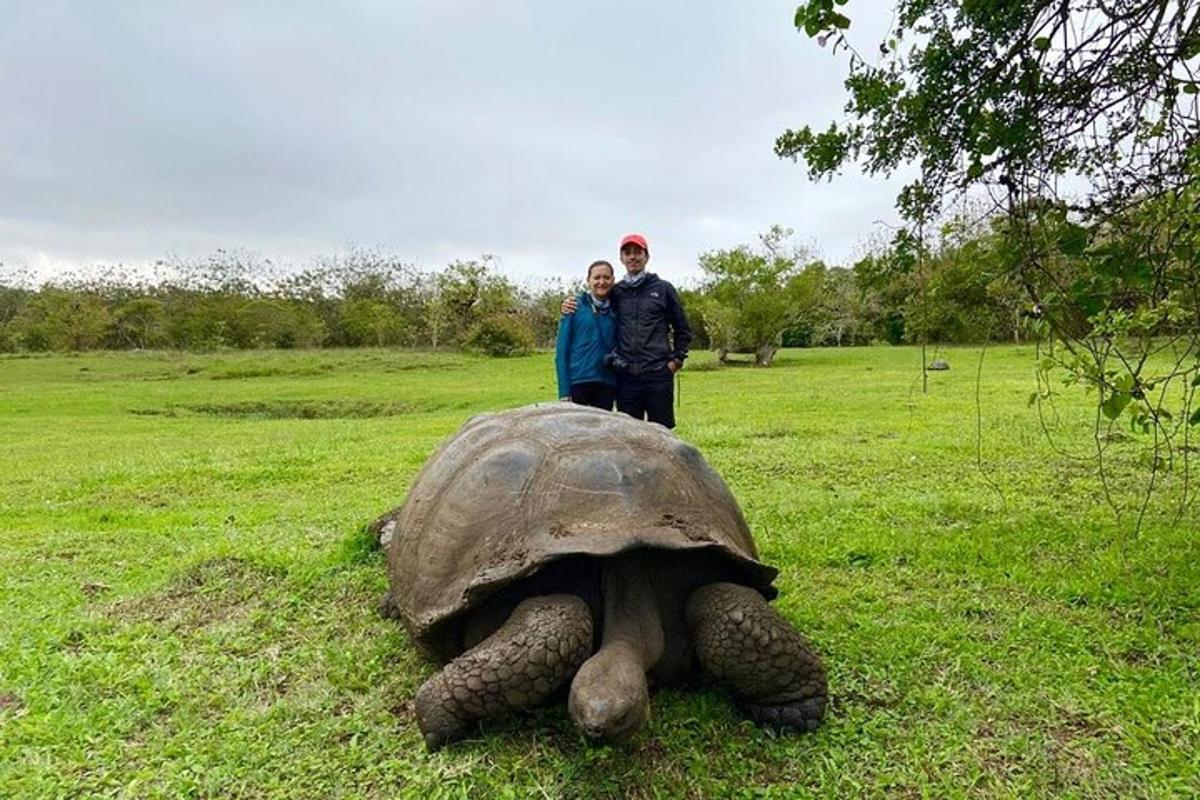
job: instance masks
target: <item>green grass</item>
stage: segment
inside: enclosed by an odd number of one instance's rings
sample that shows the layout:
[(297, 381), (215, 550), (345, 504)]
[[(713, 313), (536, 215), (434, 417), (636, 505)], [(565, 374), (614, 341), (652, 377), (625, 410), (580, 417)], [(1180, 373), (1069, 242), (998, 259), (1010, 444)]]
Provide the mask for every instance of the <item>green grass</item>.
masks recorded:
[(1140, 439), (1113, 437), (1107, 456), (1113, 499), (1125, 509), (1119, 525), (1085, 456), (1093, 449), (1087, 399), (1068, 389), (1058, 398), (1052, 449), (1025, 400), (1034, 387), (1031, 349), (990, 350), (976, 408), (975, 349), (951, 349), (949, 372), (931, 374), (930, 393), (921, 393), (917, 350), (880, 349), (785, 351), (773, 368), (694, 369), (683, 374), (680, 435), (698, 445), (738, 496), (766, 560), (781, 568), (779, 609), (811, 638), (828, 665), (833, 699), (827, 721), (815, 736), (778, 737), (743, 722), (716, 690), (657, 692), (649, 726), (624, 747), (588, 747), (560, 707), (486, 725), (470, 740), (431, 756), (422, 747), (408, 701), (430, 671), (398, 628), (373, 614), (386, 582), (383, 560), (361, 531), (364, 524), (403, 499), (408, 483), (435, 445), (475, 413), (553, 398), (551, 356), (492, 361), (467, 356), (378, 351), (206, 355), (151, 353), (0, 359), (0, 796), (7, 797), (957, 797), (1164, 797), (1200, 795), (1200, 557), (1196, 506), (1175, 518), (1183, 480), (1177, 470), (1161, 484), (1139, 538), (1131, 539), (1132, 513), (1149, 472)]

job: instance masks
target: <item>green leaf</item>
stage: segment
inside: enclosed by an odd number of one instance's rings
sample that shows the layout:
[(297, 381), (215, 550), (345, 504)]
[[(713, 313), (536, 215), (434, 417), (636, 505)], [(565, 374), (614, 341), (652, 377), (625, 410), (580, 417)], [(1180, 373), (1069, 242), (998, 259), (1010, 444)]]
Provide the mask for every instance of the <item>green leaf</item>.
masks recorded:
[(805, 27), (807, 16), (807, 10), (806, 6), (798, 6), (794, 16), (794, 26), (798, 29)]
[(1048, 49), (1050, 45), (1050, 39), (1046, 37), (1038, 37), (1034, 39), (1033, 44), (1036, 49), (1040, 51), (1044, 51)]
[(1196, 425), (1200, 424), (1200, 408), (1197, 408), (1190, 416), (1188, 420), (1188, 425)]
[(1192, 95), (1196, 95), (1200, 90), (1196, 83), (1187, 83), (1182, 86), (1182, 90), (1184, 94)]
[(1113, 392), (1101, 405), (1101, 409), (1104, 415), (1110, 420), (1115, 420), (1127, 406), (1131, 400), (1131, 395), (1123, 392)]
[(851, 21), (847, 16), (839, 13), (833, 13), (830, 18), (833, 25), (839, 29), (847, 29), (850, 27)]
[(1200, 373), (1197, 374), (1191, 382), (1191, 386), (1196, 387), (1200, 387)]
[(1180, 52), (1185, 61), (1200, 55), (1200, 33), (1193, 32), (1192, 34), (1184, 37), (1180, 40)]
[(1073, 256), (1080, 256), (1086, 247), (1088, 240), (1088, 234), (1087, 229), (1079, 225), (1068, 222), (1058, 236), (1059, 249), (1064, 255)]

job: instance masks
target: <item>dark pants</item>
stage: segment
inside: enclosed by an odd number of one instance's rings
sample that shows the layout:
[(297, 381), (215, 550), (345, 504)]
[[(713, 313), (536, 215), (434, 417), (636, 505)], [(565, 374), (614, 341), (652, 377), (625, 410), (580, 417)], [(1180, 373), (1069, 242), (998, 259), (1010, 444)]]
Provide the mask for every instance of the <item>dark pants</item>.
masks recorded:
[(674, 406), (674, 390), (673, 375), (665, 368), (661, 375), (634, 377), (621, 376), (617, 392), (617, 410), (636, 418), (660, 424), (669, 429), (675, 427)]
[(570, 396), (573, 403), (590, 406), (610, 411), (613, 409), (616, 393), (615, 387), (599, 382), (584, 382), (586, 383), (573, 384), (570, 388)]

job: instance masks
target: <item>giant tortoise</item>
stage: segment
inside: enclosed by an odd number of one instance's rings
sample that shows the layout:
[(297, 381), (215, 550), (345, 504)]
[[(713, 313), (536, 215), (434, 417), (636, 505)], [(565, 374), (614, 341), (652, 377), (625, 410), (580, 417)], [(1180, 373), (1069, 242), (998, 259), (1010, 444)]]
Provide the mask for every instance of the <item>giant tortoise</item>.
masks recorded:
[(661, 426), (586, 407), (560, 402), (475, 417), (439, 448), (420, 471), (403, 505), (383, 518), (395, 527), (387, 551), (390, 589), (380, 605), (384, 614), (400, 620), (419, 649), (444, 667), (421, 686), (415, 700), (416, 717), (428, 748), (435, 749), (464, 735), (475, 721), (534, 707), (570, 683), (568, 711), (585, 734), (592, 739), (619, 739), (636, 730), (649, 714), (649, 685), (678, 682), (696, 668), (727, 687), (749, 718), (781, 730), (810, 731), (817, 727), (826, 707), (826, 678), (820, 661), (800, 634), (768, 605), (777, 570), (760, 562), (746, 522), (728, 488), (695, 449)]

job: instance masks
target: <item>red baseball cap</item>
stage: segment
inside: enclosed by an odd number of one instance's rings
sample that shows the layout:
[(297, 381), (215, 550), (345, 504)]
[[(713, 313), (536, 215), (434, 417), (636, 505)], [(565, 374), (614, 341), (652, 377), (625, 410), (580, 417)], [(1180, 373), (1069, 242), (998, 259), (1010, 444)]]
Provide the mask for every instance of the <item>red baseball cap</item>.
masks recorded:
[(624, 249), (625, 246), (631, 244), (639, 246), (648, 253), (649, 251), (647, 240), (642, 234), (633, 233), (625, 236), (620, 242), (619, 251)]

